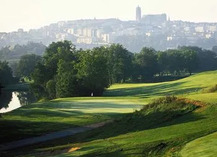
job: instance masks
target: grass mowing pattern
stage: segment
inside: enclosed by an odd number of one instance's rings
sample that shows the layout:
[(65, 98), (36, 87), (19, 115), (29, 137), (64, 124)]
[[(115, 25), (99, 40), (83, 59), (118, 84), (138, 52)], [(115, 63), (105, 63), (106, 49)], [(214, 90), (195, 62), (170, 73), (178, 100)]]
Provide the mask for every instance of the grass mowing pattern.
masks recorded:
[(181, 156), (186, 157), (212, 157), (216, 156), (217, 152), (217, 133), (213, 133), (213, 134), (208, 135), (204, 137), (197, 139), (189, 143), (185, 146), (181, 152)]
[[(214, 109), (207, 109), (204, 111), (204, 115), (209, 115), (209, 117), (205, 117), (199, 112), (193, 112), (198, 106), (190, 103), (186, 103), (186, 99), (179, 99), (171, 97), (167, 97), (166, 99), (161, 99), (145, 107), (141, 110), (129, 115), (122, 118), (111, 125), (105, 127), (92, 132), (85, 136), (82, 135), (83, 138), (79, 139), (81, 143), (74, 144), (70, 147), (77, 146), (82, 148), (74, 152), (61, 155), (59, 156), (130, 156), (162, 156), (166, 153), (170, 154), (169, 156), (175, 153), (176, 146), (184, 143), (189, 140), (205, 135), (213, 131), (213, 130), (217, 130), (217, 126), (212, 124), (216, 124), (215, 116), (216, 112), (211, 113), (210, 111)], [(70, 148), (68, 144), (66, 148)], [(200, 128), (202, 124), (204, 127)]]
[[(58, 105), (62, 107), (63, 110), (69, 110), (70, 113), (76, 110), (66, 106), (77, 101), (86, 101), (86, 107), (77, 108), (76, 112), (80, 110), (85, 114), (81, 114), (81, 117), (96, 110), (96, 113), (105, 112), (109, 112), (109, 114), (103, 113), (103, 115), (114, 117), (115, 114), (111, 114), (111, 111), (117, 109), (117, 113), (124, 113), (126, 109), (125, 107), (121, 108), (118, 101), (122, 101), (124, 105), (129, 104), (130, 100), (134, 104), (148, 103), (155, 98), (168, 95), (177, 95), (195, 100), (199, 100), (210, 103), (206, 108), (195, 110), (197, 111), (192, 112), (195, 108), (195, 106), (182, 106), (182, 102), (178, 108), (171, 103), (163, 103), (159, 105), (148, 108), (146, 111), (137, 112), (128, 115), (122, 119), (119, 119), (111, 125), (85, 133), (79, 135), (79, 136), (51, 142), (51, 145), (47, 144), (43, 145), (46, 147), (50, 146), (50, 148), (35, 150), (38, 152), (52, 152), (57, 151), (60, 156), (142, 156), (179, 156), (179, 150), (188, 142), (197, 138), (211, 133), (217, 131), (216, 121), (217, 108), (216, 104), (217, 100), (217, 93), (204, 93), (205, 90), (215, 85), (217, 78), (217, 71), (198, 74), (181, 80), (169, 82), (150, 84), (128, 84), (114, 85), (105, 93), (105, 97), (100, 100), (100, 98), (69, 98), (56, 100), (52, 103), (57, 104), (53, 106), (42, 104), (41, 105), (50, 110), (55, 110)], [(90, 110), (88, 109), (91, 103), (96, 104), (100, 101), (106, 101), (94, 109)], [(65, 152), (73, 147), (80, 147), (76, 151), (64, 154), (60, 154), (60, 150)], [(13, 118), (13, 113), (10, 113), (6, 119), (10, 119), (11, 115)], [(110, 108), (108, 104), (117, 107)], [(55, 120), (61, 123), (61, 118)], [(117, 102), (111, 103), (112, 101), (117, 99)], [(174, 113), (169, 111), (175, 109)], [(87, 119), (88, 118), (84, 118), (84, 124)], [(31, 110), (31, 107), (26, 107), (30, 110)], [(108, 107), (103, 108), (104, 105)], [(67, 144), (69, 143), (76, 143), (74, 144)]]
[[(216, 121), (217, 106), (211, 106), (202, 112), (197, 111), (204, 107), (198, 107), (198, 102), (190, 101), (173, 97), (168, 97), (164, 99), (160, 99), (149, 105), (145, 106), (142, 110), (125, 116), (117, 120), (112, 124), (99, 129), (78, 135), (75, 137), (58, 140), (58, 145), (55, 145), (56, 141), (47, 144), (47, 148), (50, 144), (50, 148), (37, 150), (38, 153), (42, 152), (49, 155), (52, 152), (54, 156), (56, 151), (58, 154), (61, 150), (66, 152), (72, 148), (79, 147), (79, 149), (74, 152), (66, 153), (57, 156), (89, 156), (112, 156), (116, 157), (123, 156), (165, 156), (178, 156), (177, 150), (180, 150), (182, 145), (194, 139), (208, 134), (217, 130)], [(73, 141), (74, 144), (67, 144)], [(54, 143), (55, 147), (52, 147)]]
[(175, 81), (158, 83), (136, 84), (116, 84), (112, 86), (106, 91), (104, 95), (107, 96), (134, 96), (140, 98), (153, 98), (161, 96), (172, 95), (182, 95), (184, 96), (188, 94), (197, 94), (201, 92), (200, 90), (202, 89), (204, 90), (209, 88), (215, 86), (217, 78), (217, 71), (212, 71), (210, 72), (206, 72), (198, 74), (179, 80)]
[[(143, 123), (139, 123), (139, 125), (135, 125), (127, 122), (125, 118), (126, 125), (119, 124), (119, 129), (126, 132), (118, 134), (114, 127), (109, 126), (106, 129), (99, 131), (101, 133), (87, 136), (84, 141), (80, 140), (80, 143), (74, 144), (82, 148), (74, 152), (61, 155), (59, 156), (93, 156), (97, 154), (99, 156), (167, 156), (180, 156), (179, 151), (183, 145), (194, 139), (211, 133), (217, 130), (216, 122), (217, 106), (215, 105), (217, 101), (217, 93), (204, 93), (204, 90), (211, 87), (216, 84), (217, 73), (216, 72), (208, 72), (204, 73), (180, 80), (171, 82), (154, 84), (127, 84), (129, 88), (125, 88), (127, 85), (115, 85), (104, 95), (112, 96), (119, 95), (123, 95), (127, 96), (131, 94), (137, 97), (144, 97), (149, 98), (153, 96), (157, 97), (162, 94), (167, 95), (173, 93), (195, 100), (200, 100), (209, 103), (208, 107), (201, 111), (200, 109), (195, 112), (190, 113), (183, 116), (174, 118), (169, 121), (159, 125), (154, 124), (155, 128), (145, 129), (138, 129), (138, 126), (143, 126)], [(153, 118), (149, 120), (149, 125), (155, 121)], [(134, 128), (134, 131), (126, 131), (128, 128)], [(216, 152), (212, 148), (209, 152)], [(88, 140), (86, 139), (90, 139), (90, 142), (83, 142)], [(153, 91), (150, 89), (156, 89)], [(158, 93), (154, 92), (158, 90)], [(197, 90), (201, 89), (201, 91)], [(167, 87), (163, 88), (160, 87)]]
[[(109, 119), (114, 118), (122, 114), (132, 112), (141, 107), (141, 102), (136, 99), (123, 99), (119, 98), (115, 99), (100, 97), (102, 98), (69, 98), (57, 99), (50, 102), (42, 103), (37, 103), (25, 106), (19, 109), (9, 113), (1, 115), (3, 116), (0, 119), (0, 143), (21, 139), (27, 137), (36, 136), (47, 133), (68, 128), (83, 126), (88, 124), (95, 123), (108, 120)], [(7, 132), (10, 131), (10, 134)]]

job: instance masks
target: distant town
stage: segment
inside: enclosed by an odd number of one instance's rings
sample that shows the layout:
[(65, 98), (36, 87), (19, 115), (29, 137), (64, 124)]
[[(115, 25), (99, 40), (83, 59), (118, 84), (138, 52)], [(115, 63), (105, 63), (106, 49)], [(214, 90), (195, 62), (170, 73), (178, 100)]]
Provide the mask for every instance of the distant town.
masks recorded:
[(18, 29), (17, 31), (8, 33), (4, 32), (0, 32), (0, 48), (7, 46), (12, 46), (18, 44), (22, 45), (31, 42), (41, 43), (48, 46), (51, 42), (66, 40), (70, 40), (76, 47), (85, 49), (105, 45), (109, 45), (113, 43), (120, 43), (129, 50), (133, 52), (137, 52), (141, 50), (142, 47), (152, 47), (158, 50), (163, 50), (175, 48), (182, 46), (198, 46), (207, 49), (211, 49), (212, 47), (217, 45), (217, 23), (198, 23), (181, 21), (173, 21), (165, 14), (143, 15), (140, 7), (138, 6), (135, 11), (135, 20), (129, 21), (123, 21), (115, 18), (107, 19), (85, 19), (70, 21), (63, 21), (51, 24), (49, 26), (45, 26), (39, 29), (32, 29), (28, 31), (24, 31), (23, 29)]

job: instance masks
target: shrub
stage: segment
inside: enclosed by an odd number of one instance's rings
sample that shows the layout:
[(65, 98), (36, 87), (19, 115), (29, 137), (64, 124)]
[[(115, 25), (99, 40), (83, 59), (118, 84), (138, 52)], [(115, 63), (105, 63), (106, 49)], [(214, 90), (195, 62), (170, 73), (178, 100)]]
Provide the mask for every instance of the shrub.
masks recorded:
[(188, 99), (175, 97), (176, 96), (168, 96), (161, 98), (157, 99), (152, 103), (145, 106), (143, 108), (141, 111), (141, 112), (143, 115), (147, 115), (155, 113), (164, 113), (164, 115), (171, 114), (174, 116), (174, 114), (177, 115), (182, 115), (193, 111), (197, 108), (206, 105), (201, 102), (197, 101), (193, 101)]

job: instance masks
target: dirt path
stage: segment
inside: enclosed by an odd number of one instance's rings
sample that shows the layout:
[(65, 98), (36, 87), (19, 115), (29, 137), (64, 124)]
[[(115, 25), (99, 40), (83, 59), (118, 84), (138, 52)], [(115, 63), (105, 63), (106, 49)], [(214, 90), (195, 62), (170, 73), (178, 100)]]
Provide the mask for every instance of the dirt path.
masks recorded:
[(4, 151), (13, 149), (30, 145), (45, 142), (51, 140), (60, 138), (73, 135), (97, 128), (98, 128), (105, 125), (106, 124), (112, 122), (110, 119), (109, 121), (93, 124), (88, 125), (86, 126), (74, 128), (61, 131), (59, 131), (51, 133), (41, 136), (29, 138), (16, 141), (8, 143), (7, 143), (0, 145), (0, 151)]

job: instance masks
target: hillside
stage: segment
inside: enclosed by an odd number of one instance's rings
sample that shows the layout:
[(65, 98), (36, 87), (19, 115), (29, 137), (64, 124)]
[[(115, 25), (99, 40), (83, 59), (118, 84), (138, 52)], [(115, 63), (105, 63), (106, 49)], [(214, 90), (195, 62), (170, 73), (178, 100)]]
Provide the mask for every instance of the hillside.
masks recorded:
[[(178, 45), (193, 45), (201, 47), (206, 49), (210, 49), (214, 46), (216, 46), (216, 36), (215, 36), (217, 25), (216, 23), (199, 23), (180, 21), (167, 21), (166, 14), (160, 15), (146, 15), (144, 19), (143, 17), (141, 22), (133, 21), (123, 21), (115, 18), (107, 19), (85, 19), (69, 21), (62, 21), (45, 26), (38, 29), (32, 29), (28, 31), (24, 31), (22, 28), (14, 32), (6, 33), (0, 33), (0, 48), (10, 45), (19, 44), (25, 44), (29, 41), (40, 43), (40, 42), (46, 45), (54, 41), (65, 40), (69, 40), (73, 42), (77, 47), (83, 49), (95, 47), (101, 45), (107, 45), (113, 43), (120, 43), (133, 52), (138, 52), (145, 44), (149, 47), (153, 47), (159, 50), (165, 50)], [(178, 36), (182, 34), (183, 38), (171, 38), (171, 42), (169, 42), (163, 37), (172, 36)], [(202, 34), (197, 29), (202, 25), (206, 25), (206, 27), (203, 27)], [(207, 38), (205, 32), (210, 32), (210, 38)], [(189, 31), (184, 30), (189, 27)], [(149, 21), (157, 21), (153, 23)], [(149, 32), (149, 36), (145, 35)], [(89, 34), (86, 33), (88, 30)]]
[(215, 133), (199, 138), (191, 142), (186, 144), (186, 146), (182, 149), (181, 154), (183, 156), (189, 157), (192, 156), (198, 156), (202, 157), (211, 156), (216, 156), (217, 151), (216, 146), (217, 146), (217, 142), (216, 137), (217, 139), (217, 134), (215, 131)]
[[(70, 98), (58, 99), (48, 103), (42, 103), (26, 106), (14, 112), (12, 112), (4, 116), (4, 120), (0, 120), (1, 126), (1, 130), (5, 130), (2, 124), (16, 119), (17, 126), (20, 121), (25, 122), (30, 126), (32, 121), (36, 124), (47, 123), (47, 125), (56, 124), (52, 126), (58, 126), (58, 129), (72, 127), (72, 123), (75, 125), (81, 125), (115, 118), (114, 122), (103, 127), (74, 136), (58, 140), (51, 141), (40, 145), (25, 148), (10, 153), (14, 154), (25, 152), (32, 156), (46, 156), (50, 155), (65, 156), (188, 156), (185, 152), (186, 149), (193, 151), (195, 143), (193, 148), (187, 144), (193, 140), (217, 131), (216, 119), (217, 109), (216, 105), (217, 95), (213, 90), (210, 94), (210, 89), (216, 85), (217, 71), (212, 71), (191, 76), (180, 80), (168, 82), (149, 84), (117, 84), (112, 86), (105, 92), (104, 97), (98, 98)], [(44, 128), (42, 126), (37, 133), (42, 133)], [(149, 104), (144, 106), (142, 110), (138, 111), (141, 107), (141, 104)], [(209, 152), (215, 152), (214, 148), (210, 148)], [(17, 116), (22, 112), (25, 112), (25, 114)], [(52, 131), (56, 128), (54, 128), (45, 131)], [(33, 131), (30, 135), (35, 135)], [(164, 98), (156, 99), (160, 97), (166, 97)], [(206, 151), (206, 145), (203, 150)], [(21, 128), (26, 126), (19, 126)], [(1, 132), (2, 136), (5, 134)]]
[(217, 78), (217, 72), (215, 71), (211, 71), (209, 72), (205, 72), (198, 74), (179, 80), (167, 82), (157, 83), (151, 83), (139, 84), (141, 83), (133, 84), (116, 84), (112, 86), (106, 91), (104, 95), (107, 96), (134, 96), (140, 98), (150, 98), (169, 95), (184, 95), (182, 96), (188, 95), (192, 95), (196, 94), (201, 93), (201, 90), (205, 90), (216, 84), (215, 82)]
[(4, 47), (0, 49), (0, 60), (3, 61), (5, 60), (9, 62), (18, 61), (21, 57), (21, 56), (29, 54), (34, 54), (42, 56), (46, 48), (46, 46), (41, 43), (37, 43), (29, 42), (25, 45), (21, 45), (9, 46)]

